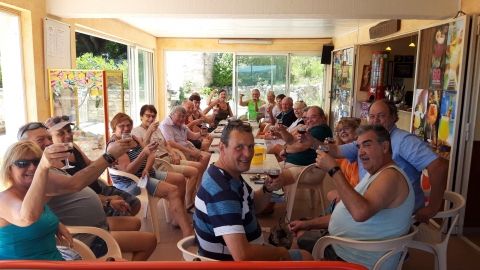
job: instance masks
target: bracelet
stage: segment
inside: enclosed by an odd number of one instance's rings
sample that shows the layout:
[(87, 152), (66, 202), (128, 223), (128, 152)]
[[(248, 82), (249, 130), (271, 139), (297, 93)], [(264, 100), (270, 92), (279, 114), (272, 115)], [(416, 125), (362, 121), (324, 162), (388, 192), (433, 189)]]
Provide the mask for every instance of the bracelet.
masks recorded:
[(265, 183), (262, 187), (263, 194), (264, 193), (272, 193), (272, 191), (269, 191), (266, 186)]
[(336, 166), (332, 168), (328, 171), (329, 176), (332, 177), (333, 177), (334, 174), (340, 170), (340, 167), (338, 166)]

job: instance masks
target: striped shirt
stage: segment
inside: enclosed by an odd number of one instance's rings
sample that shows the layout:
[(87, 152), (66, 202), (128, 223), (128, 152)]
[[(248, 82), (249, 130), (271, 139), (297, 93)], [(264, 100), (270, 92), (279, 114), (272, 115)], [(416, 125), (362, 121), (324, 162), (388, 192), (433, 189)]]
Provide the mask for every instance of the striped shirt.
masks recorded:
[[(116, 175), (111, 175), (111, 178), (114, 185), (117, 188), (127, 192), (133, 195), (140, 195), (140, 188), (137, 187), (136, 183), (132, 180), (130, 178)], [(130, 149), (126, 154), (128, 155), (130, 162), (133, 162), (140, 154), (143, 150), (143, 148), (138, 141), (134, 139), (137, 144), (134, 148)], [(144, 169), (146, 168), (147, 158), (144, 158), (138, 170), (134, 174), (140, 178)], [(149, 172), (150, 177), (155, 177), (155, 171), (152, 168)], [(108, 149), (108, 145), (116, 140), (116, 136), (112, 136), (111, 140), (108, 142), (107, 147)], [(116, 167), (113, 163), (111, 167)]]
[(203, 176), (201, 185), (197, 193), (195, 200), (195, 212), (193, 216), (196, 238), (199, 244), (199, 254), (203, 256), (218, 260), (233, 260), (222, 236), (224, 235), (241, 233), (246, 235), (247, 241), (253, 244), (263, 244), (263, 238), (261, 232), (261, 228), (256, 218), (253, 199), (254, 195), (253, 191), (245, 182), (242, 178), (239, 180), (234, 179), (226, 172), (212, 164)]

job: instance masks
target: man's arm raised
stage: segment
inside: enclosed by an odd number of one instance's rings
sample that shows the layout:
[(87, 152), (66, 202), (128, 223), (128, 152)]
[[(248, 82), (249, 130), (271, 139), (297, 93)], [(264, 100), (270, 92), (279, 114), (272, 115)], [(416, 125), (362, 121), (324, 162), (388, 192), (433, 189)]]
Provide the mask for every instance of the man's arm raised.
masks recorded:
[[(71, 176), (66, 174), (54, 173), (50, 173), (46, 192), (47, 196), (51, 196), (79, 191), (93, 182), (96, 181), (106, 168), (110, 165), (103, 156), (90, 163), (90, 165)], [(115, 160), (120, 156), (128, 151), (134, 144), (133, 139), (122, 139), (110, 144), (108, 152)]]

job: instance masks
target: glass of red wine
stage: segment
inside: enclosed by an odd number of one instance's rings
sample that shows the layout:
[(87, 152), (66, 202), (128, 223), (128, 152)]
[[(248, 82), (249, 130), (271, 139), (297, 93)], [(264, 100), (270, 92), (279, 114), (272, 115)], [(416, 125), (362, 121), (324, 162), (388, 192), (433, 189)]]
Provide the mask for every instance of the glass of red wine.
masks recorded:
[(298, 128), (297, 131), (298, 133), (302, 135), (307, 133), (307, 128), (304, 126), (302, 126)]
[(280, 169), (276, 168), (272, 169), (268, 169), (264, 172), (272, 179), (277, 179), (280, 174)]
[[(65, 160), (65, 166), (64, 166), (60, 169), (65, 169), (63, 170), (74, 168), (76, 167), (69, 164), (68, 156)], [(69, 142), (71, 143), (65, 143), (65, 147), (66, 146), (70, 148), (65, 152), (67, 152), (73, 153), (73, 143)]]

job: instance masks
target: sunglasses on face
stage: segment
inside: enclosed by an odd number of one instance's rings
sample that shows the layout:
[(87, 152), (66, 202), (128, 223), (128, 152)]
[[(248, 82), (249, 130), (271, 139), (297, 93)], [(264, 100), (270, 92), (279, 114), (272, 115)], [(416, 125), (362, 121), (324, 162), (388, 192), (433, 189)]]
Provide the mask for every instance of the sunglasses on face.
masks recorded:
[(14, 165), (19, 168), (28, 168), (32, 163), (34, 166), (38, 166), (40, 159), (33, 159), (29, 160), (25, 159), (20, 159), (22, 160), (17, 160), (13, 162)]

